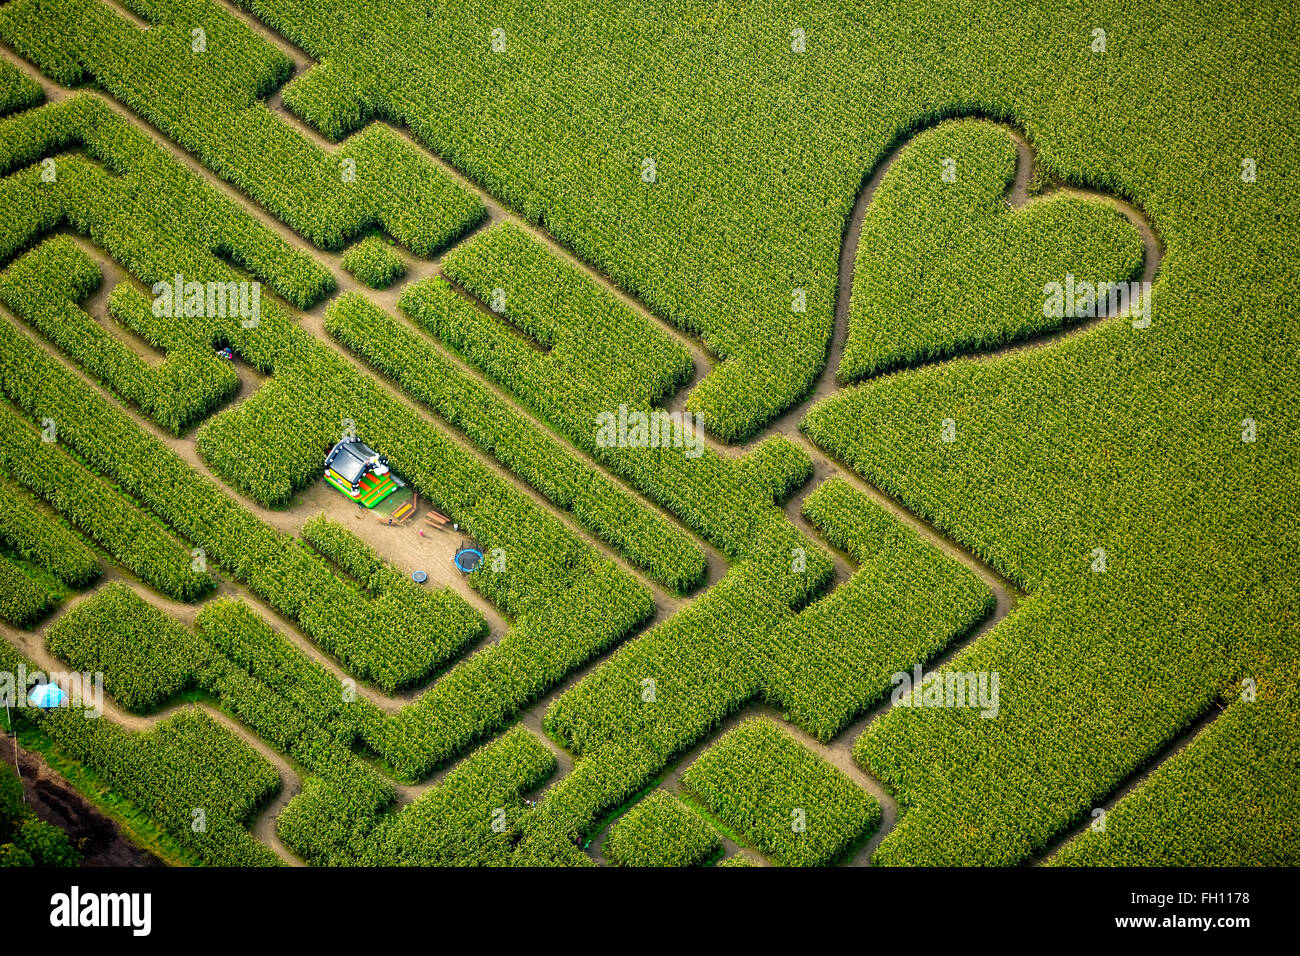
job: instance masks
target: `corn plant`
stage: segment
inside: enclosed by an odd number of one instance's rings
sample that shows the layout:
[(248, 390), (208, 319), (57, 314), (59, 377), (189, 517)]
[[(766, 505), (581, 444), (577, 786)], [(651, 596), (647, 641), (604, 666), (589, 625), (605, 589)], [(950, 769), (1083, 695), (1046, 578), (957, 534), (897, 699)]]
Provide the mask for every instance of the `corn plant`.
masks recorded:
[(768, 720), (754, 717), (723, 736), (690, 765), (682, 776), (683, 789), (699, 799), (724, 822), (741, 833), (761, 851), (783, 865), (824, 866), (836, 861), (871, 834), (881, 819), (881, 809), (872, 797), (857, 787), (843, 773), (799, 744)]
[(343, 268), (369, 287), (381, 290), (389, 287), (406, 273), (404, 261), (378, 236), (368, 236), (352, 247), (344, 256), (342, 262)]
[(611, 827), (604, 845), (604, 852), (619, 865), (673, 867), (700, 865), (718, 853), (722, 847), (719, 836), (710, 824), (683, 802), (665, 791), (657, 790), (640, 801)]

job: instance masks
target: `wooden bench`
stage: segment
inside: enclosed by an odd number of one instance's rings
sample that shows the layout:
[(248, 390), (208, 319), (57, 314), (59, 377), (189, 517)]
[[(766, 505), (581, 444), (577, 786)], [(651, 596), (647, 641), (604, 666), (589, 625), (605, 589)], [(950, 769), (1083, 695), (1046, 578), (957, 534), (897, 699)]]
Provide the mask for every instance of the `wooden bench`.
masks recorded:
[(414, 514), (418, 506), (418, 495), (413, 494), (411, 500), (400, 505), (390, 515), (376, 515), (376, 520), (382, 524), (397, 525), (402, 524)]

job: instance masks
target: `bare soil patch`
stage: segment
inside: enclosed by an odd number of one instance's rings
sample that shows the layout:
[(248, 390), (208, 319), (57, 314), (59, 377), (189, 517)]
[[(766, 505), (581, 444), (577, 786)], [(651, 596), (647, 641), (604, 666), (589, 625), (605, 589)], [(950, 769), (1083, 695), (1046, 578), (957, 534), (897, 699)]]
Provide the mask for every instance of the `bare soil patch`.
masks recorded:
[(8, 737), (0, 739), (0, 756), (12, 769), (16, 765), (21, 775), (27, 803), (40, 819), (64, 830), (83, 856), (83, 867), (156, 867), (165, 865), (158, 857), (134, 844), (124, 835), (116, 822), (98, 810), (87, 800), (61, 775), (48, 766), (41, 756), (21, 747), (15, 748), (15, 741)]

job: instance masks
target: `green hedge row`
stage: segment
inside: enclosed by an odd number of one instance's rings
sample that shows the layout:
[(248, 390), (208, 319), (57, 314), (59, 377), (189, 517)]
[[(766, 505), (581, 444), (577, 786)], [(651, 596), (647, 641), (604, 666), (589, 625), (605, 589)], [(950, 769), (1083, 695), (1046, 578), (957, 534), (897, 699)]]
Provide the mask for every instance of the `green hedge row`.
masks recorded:
[(59, 619), (45, 634), (46, 645), (50, 652), (80, 672), (103, 673), (105, 691), (127, 710), (139, 714), (150, 713), (193, 683), (195, 672), (204, 657), (204, 648), (181, 623), (142, 599), (125, 583), (111, 582)]
[(579, 841), (600, 817), (640, 791), (678, 755), (712, 732), (730, 715), (761, 693), (766, 662), (765, 643), (775, 623), (789, 617), (789, 610), (766, 589), (753, 566), (747, 562), (733, 567), (718, 584), (662, 623), (621, 648), (550, 705), (545, 718), (546, 731), (583, 759), (547, 793), (537, 830), (548, 840)]
[[(355, 587), (347, 586), (348, 599), (333, 602), (315, 601), (303, 607), (299, 620), (306, 631), (324, 644), (342, 646), (356, 642), (358, 633), (367, 629), (401, 645), (386, 652), (400, 665), (394, 668), (388, 659), (376, 663), (377, 682), (391, 690), (428, 673), (476, 642), (486, 633), (486, 622), (453, 592), (422, 587), (405, 575), (384, 564), (378, 554), (343, 526), (320, 517), (303, 533), (314, 546), (356, 579), (364, 595), (357, 594)], [(342, 581), (329, 586), (340, 596)]]
[(1252, 679), (1251, 700), (1242, 684), (1214, 720), (1183, 749), (1161, 764), (1099, 820), (1090, 816), (1084, 829), (1049, 861), (1049, 865), (1088, 866), (1292, 866), (1300, 864), (1300, 793), (1294, 785), (1295, 758), (1300, 751), (1300, 668), (1292, 661)]
[(405, 263), (399, 255), (393, 251), (383, 239), (377, 236), (371, 236), (363, 239), (347, 251), (342, 260), (343, 268), (369, 287), (379, 290), (386, 289), (403, 276), (406, 271)]
[(557, 685), (570, 673), (611, 647), (646, 620), (653, 608), (646, 592), (627, 587), (627, 577), (607, 562), (593, 567), (580, 582), (551, 603), (533, 608), (516, 619), (506, 637), (454, 666), (409, 706), (362, 729), (367, 744), (381, 755), (398, 776), (409, 780), (422, 778), (475, 743), (508, 726), (521, 709)]
[(375, 119), (373, 108), (367, 100), (365, 92), (346, 75), (330, 68), (328, 62), (320, 62), (294, 77), (282, 88), (282, 101), (287, 109), (316, 128), (335, 143)]
[[(617, 610), (611, 615), (547, 613), (540, 621), (568, 636), (559, 648), (539, 645), (532, 629), (487, 650), (452, 673), (419, 702), (420, 720), (407, 740), (396, 727), (380, 721), (367, 734), (390, 763), (410, 775), (422, 775), (509, 720), (514, 711), (602, 649), (609, 647), (650, 612), (648, 595), (610, 601), (603, 588), (619, 583), (620, 575), (599, 574), (579, 592), (571, 589), (583, 562), (574, 560), (572, 544), (548, 531), (546, 538), (524, 533), (532, 522), (517, 506), (495, 496), (482, 497), (482, 473), (461, 478), (441, 465), (421, 470), (445, 478), (436, 485), (426, 481), (421, 493), (441, 492), (430, 497), (461, 519), (462, 502), (474, 501), (474, 520), (465, 522), (482, 542), (504, 541), (512, 573), (474, 582), (513, 614), (550, 603), (556, 594), (606, 603)], [(265, 328), (254, 334), (228, 330), (261, 369), (276, 367), (276, 378), (254, 400), (223, 419), (228, 434), (239, 432), (265, 435), (268, 459), (298, 462), (305, 480), (319, 469), (316, 444), (327, 444), (342, 412), (336, 409), (317, 440), (277, 446), (274, 436), (306, 409), (319, 407), (320, 382), (345, 379), (337, 363), (328, 363), (313, 376), (304, 365), (296, 390), (283, 392), (283, 405), (273, 401), (276, 387), (293, 381), (295, 370), (277, 363), (311, 353), (310, 347), (264, 317)], [(411, 442), (403, 420), (386, 428), (395, 442)], [(791, 580), (797, 589), (824, 572), (815, 553), (812, 562), (817, 573)], [(761, 520), (778, 527), (784, 523), (769, 504)], [(725, 515), (712, 519), (715, 532), (734, 524)], [(262, 561), (256, 567), (266, 588), (269, 562)], [(778, 535), (773, 551), (789, 553), (789, 544)], [(364, 391), (356, 401), (363, 407), (370, 403), (372, 392)], [(288, 594), (277, 607), (293, 607), (295, 600)], [(530, 540), (528, 548), (511, 547), (510, 541)], [(467, 699), (475, 719), (463, 720)], [(247, 468), (247, 456), (235, 455), (234, 459)], [(222, 458), (208, 455), (221, 472)], [(703, 503), (698, 513), (707, 514), (712, 506)], [(549, 537), (559, 547), (539, 545)], [(253, 411), (265, 412), (265, 418), (254, 420)], [(375, 415), (381, 428), (387, 416)], [(416, 469), (398, 466), (404, 475)], [(757, 520), (746, 515), (745, 527)], [(292, 482), (279, 486), (287, 494)]]
[(717, 855), (723, 849), (720, 837), (711, 825), (687, 805), (666, 791), (657, 790), (643, 799), (612, 825), (603, 847), (605, 854), (619, 865), (643, 867), (680, 867), (701, 865)]
[[(392, 816), (383, 815), (393, 798), (393, 789), (350, 750), (361, 728), (386, 719), (374, 707), (308, 658), (241, 601), (219, 600), (203, 607), (195, 633), (185, 629), (123, 585), (114, 584), (97, 593), (50, 631), (49, 649), (76, 667), (104, 671), (107, 693), (132, 710), (155, 706), (189, 683), (212, 694), (222, 708), (308, 772), (303, 793), (290, 802), (276, 825), (284, 842), (311, 862), (325, 864), (432, 865), (436, 863), (506, 861), (517, 843), (522, 794), (539, 786), (555, 769), (554, 757), (533, 735), (517, 728), (471, 757), (419, 802)], [(500, 806), (510, 815), (505, 830), (492, 830), (493, 812)], [(401, 712), (418, 715), (419, 701)]]
[(360, 714), (374, 711), (373, 706), (308, 657), (287, 638), (273, 630), (267, 622), (242, 601), (220, 600), (206, 604), (196, 619), (197, 634), (211, 649), (198, 674), (201, 684), (218, 697), (224, 707), (280, 750), (316, 773), (331, 777), (334, 769), (351, 773), (358, 768), (334, 757), (320, 760), (321, 742), (349, 743), (355, 735)]
[[(682, 345), (591, 279), (586, 272), (559, 257), (516, 224), (502, 223), (475, 236), (446, 253), (441, 264), (443, 273), (488, 305), (527, 337), (516, 337), (515, 355), (529, 355), (530, 361), (516, 368), (514, 377), (520, 384), (544, 382), (546, 368), (557, 367), (588, 393), (603, 396), (612, 410), (621, 401), (638, 408), (654, 405), (690, 381), (694, 361)], [(488, 321), (486, 314), (478, 324)]]
[(16, 489), (0, 485), (0, 544), (30, 563), (43, 568), (68, 587), (85, 588), (100, 575), (100, 568), (96, 554), (78, 535), (55, 518), (40, 511), (29, 497)]
[(878, 803), (827, 761), (812, 753), (766, 718), (750, 718), (712, 744), (681, 776), (684, 790), (699, 798), (717, 817), (749, 839), (760, 851), (786, 866), (824, 866), (835, 862), (870, 835), (882, 818)]
[[(305, 770), (304, 789), (282, 813), (276, 824), (286, 844), (312, 863), (354, 861), (365, 846), (364, 839), (393, 800), (393, 788), (351, 751), (360, 712), (374, 708), (273, 630), (243, 602), (222, 599), (206, 605), (197, 618), (197, 631), (188, 631), (124, 586), (114, 584), (95, 594), (51, 631), (51, 650), (68, 661), (105, 671), (105, 690), (122, 704), (134, 704), (137, 692), (152, 706), (186, 683), (210, 693), (221, 708)], [(75, 723), (54, 736), (61, 742), (70, 734), (91, 768), (113, 780), (132, 780), (154, 772), (155, 756), (148, 747), (118, 747), (123, 741), (140, 740), (111, 725), (85, 742)], [(227, 843), (245, 842), (229, 832), (215, 848), (210, 843), (198, 846), (182, 835), (181, 841), (212, 862), (233, 863)], [(171, 831), (180, 822), (166, 801), (148, 801), (137, 804)], [(0, 666), (13, 670), (19, 659), (9, 646), (0, 642)], [(237, 850), (253, 859), (275, 862), (257, 845)]]
[(216, 697), (221, 707), (306, 771), (304, 791), (292, 800), (277, 819), (277, 831), (285, 844), (311, 863), (326, 864), (349, 845), (355, 845), (393, 798), (393, 787), (350, 749), (366, 716), (374, 711), (373, 705), (305, 655), (243, 602), (222, 600), (206, 605), (197, 618), (197, 634), (211, 650), (197, 676), (201, 685)]
[[(244, 279), (230, 264), (244, 271), (299, 308), (309, 308), (336, 288), (329, 269), (282, 238), (215, 191), (97, 97), (76, 94), (66, 100), (0, 119), (0, 176), (0, 195), (12, 215), (0, 224), (0, 261), (8, 260), (62, 221), (87, 235), (148, 286), (181, 273), (187, 281)], [(242, 345), (251, 364), (266, 367), (249, 346), (257, 342), (234, 319), (221, 326), (222, 338)], [(43, 157), (53, 160), (54, 182), (43, 182)], [(86, 155), (71, 151), (82, 146)], [(199, 323), (190, 323), (197, 336)]]
[(25, 109), (38, 105), (43, 100), (43, 93), (38, 83), (25, 76), (20, 69), (8, 62), (0, 62), (0, 115), (13, 111)]
[(913, 665), (926, 662), (966, 635), (991, 613), (996, 603), (990, 590), (973, 571), (938, 550), (846, 482), (831, 479), (818, 486), (803, 502), (803, 512), (834, 546), (848, 553), (860, 565), (848, 581), (775, 630), (770, 642), (772, 664), (764, 680), (768, 693), (781, 702), (790, 721), (822, 740), (829, 740), (860, 714), (888, 697), (895, 673), (912, 674)]
[(194, 707), (172, 714), (147, 732), (129, 732), (106, 718), (88, 719), (79, 710), (49, 710), (38, 717), (40, 728), (69, 753), (110, 784), (114, 791), (148, 812), (174, 839), (209, 863), (220, 866), (278, 866), (278, 856), (250, 835), (246, 826), (259, 805), (270, 799), (281, 785), (276, 769), (237, 736)]
[(345, 526), (329, 518), (322, 511), (304, 523), (302, 530), (303, 538), (317, 550), (369, 591), (381, 590), (385, 582), (377, 577), (387, 568), (382, 558), (373, 548), (364, 542)]
[(813, 477), (813, 464), (806, 452), (781, 434), (774, 434), (765, 438), (736, 462), (737, 480), (745, 490), (761, 501), (770, 500), (779, 504), (784, 502), (798, 489)]
[(518, 726), (465, 758), (442, 780), (409, 806), (383, 819), (367, 839), (360, 861), (362, 865), (391, 866), (471, 866), (509, 864), (519, 833), (520, 817), (527, 813), (522, 796), (536, 789), (556, 772), (557, 763), (552, 751), (526, 729)]
[(0, 556), (0, 619), (19, 627), (28, 628), (47, 614), (55, 605), (59, 598), (52, 588), (36, 580), (8, 557)]

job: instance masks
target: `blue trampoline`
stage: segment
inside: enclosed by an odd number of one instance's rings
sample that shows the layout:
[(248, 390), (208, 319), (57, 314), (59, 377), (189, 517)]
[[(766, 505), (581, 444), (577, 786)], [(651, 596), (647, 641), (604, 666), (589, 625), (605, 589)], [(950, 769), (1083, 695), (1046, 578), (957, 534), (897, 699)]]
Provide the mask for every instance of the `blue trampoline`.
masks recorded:
[(483, 553), (477, 546), (469, 544), (462, 544), (455, 554), (453, 559), (456, 566), (462, 573), (470, 573), (479, 567), (483, 560)]

